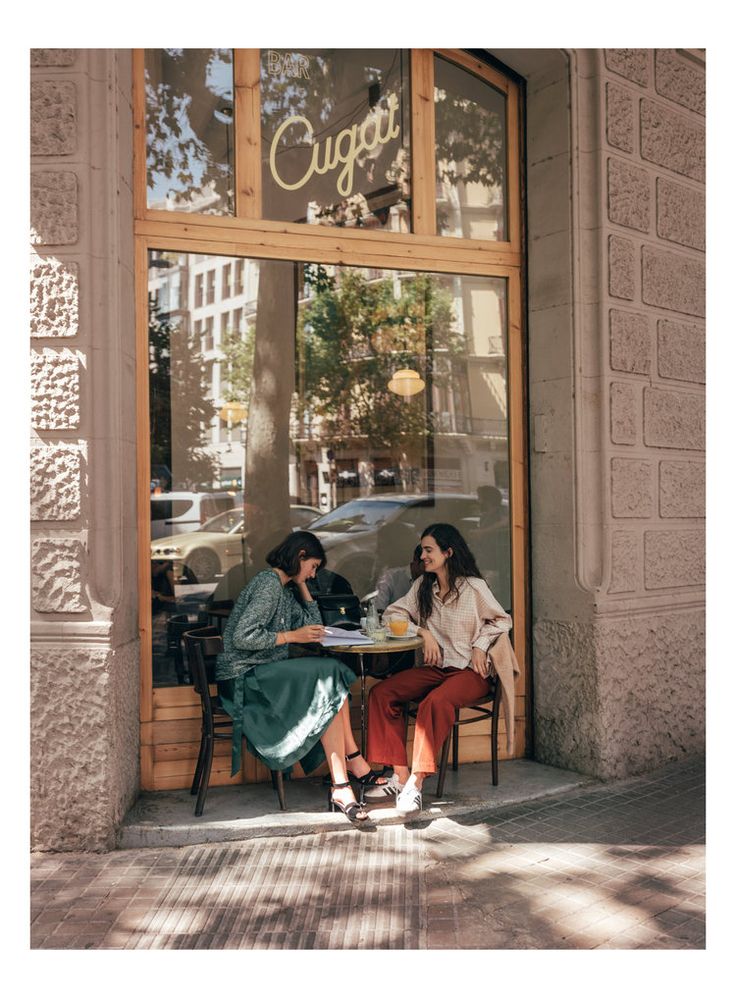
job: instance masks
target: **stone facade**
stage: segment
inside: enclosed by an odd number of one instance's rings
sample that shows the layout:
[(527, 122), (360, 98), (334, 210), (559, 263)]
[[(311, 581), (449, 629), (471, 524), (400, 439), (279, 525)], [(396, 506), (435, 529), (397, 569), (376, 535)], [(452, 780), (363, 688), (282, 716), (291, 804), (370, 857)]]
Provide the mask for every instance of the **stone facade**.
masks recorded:
[(31, 631), (31, 778), (33, 847), (41, 849), (108, 849), (114, 846), (115, 828), (137, 794), (139, 762), (138, 702), (139, 676), (136, 612), (135, 520), (134, 387), (131, 381), (134, 340), (132, 212), (123, 194), (131, 188), (131, 53), (99, 50), (46, 50), (31, 53), (31, 263), (30, 267), (31, 399)]
[(115, 648), (82, 648), (61, 640), (34, 647), (31, 659), (31, 753), (32, 847), (43, 849), (100, 851), (115, 848), (115, 830), (133, 799), (138, 780), (138, 640)]
[[(493, 50), (492, 55), (527, 79), (528, 300), (532, 633), (534, 706), (532, 754), (540, 761), (610, 778), (639, 772), (704, 749), (704, 268), (705, 70), (696, 50)], [(131, 57), (125, 50), (34, 50), (31, 99), (32, 553), (32, 791), (34, 847), (41, 849), (104, 849), (113, 846), (115, 828), (137, 793), (139, 758), (135, 461)]]
[[(592, 645), (599, 649), (597, 695), (601, 753), (596, 772), (606, 776), (633, 772), (704, 748), (704, 533), (704, 462), (705, 431), (703, 323), (705, 302), (704, 67), (676, 50), (607, 50), (599, 62), (598, 86), (607, 96), (607, 133), (598, 153), (608, 167), (609, 270), (621, 269), (621, 241), (638, 263), (633, 297), (630, 282), (610, 287), (608, 363), (617, 380), (611, 385), (609, 465), (610, 515), (619, 527), (626, 518), (631, 529), (611, 529), (591, 633)], [(630, 311), (620, 309), (619, 296), (631, 301)], [(632, 108), (634, 128), (623, 127)], [(625, 593), (626, 611), (617, 608)]]
[[(704, 323), (704, 65), (696, 50), (570, 50), (542, 59), (517, 50), (493, 53), (527, 78), (527, 140), (529, 180), (529, 395), (532, 448), (530, 456), (531, 558), (533, 604), (534, 754), (538, 760), (609, 778), (639, 771), (704, 749)], [(544, 202), (570, 205), (572, 222), (567, 242), (547, 224)], [(544, 190), (534, 192), (536, 164), (544, 164)], [(551, 319), (551, 288), (555, 288), (554, 340), (545, 334)], [(544, 287), (534, 282), (536, 272), (544, 273)]]

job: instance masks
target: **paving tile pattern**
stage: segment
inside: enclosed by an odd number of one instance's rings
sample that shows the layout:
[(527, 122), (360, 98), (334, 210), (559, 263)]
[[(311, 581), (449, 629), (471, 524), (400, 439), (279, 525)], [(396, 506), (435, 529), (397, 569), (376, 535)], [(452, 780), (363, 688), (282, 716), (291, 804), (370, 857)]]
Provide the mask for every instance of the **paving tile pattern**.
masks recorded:
[(404, 825), (184, 847), (129, 850), (105, 854), (36, 854), (32, 855), (31, 948), (76, 949), (463, 949), (701, 949), (705, 947), (704, 767), (700, 763), (673, 766), (644, 777), (463, 817), (411, 820)]

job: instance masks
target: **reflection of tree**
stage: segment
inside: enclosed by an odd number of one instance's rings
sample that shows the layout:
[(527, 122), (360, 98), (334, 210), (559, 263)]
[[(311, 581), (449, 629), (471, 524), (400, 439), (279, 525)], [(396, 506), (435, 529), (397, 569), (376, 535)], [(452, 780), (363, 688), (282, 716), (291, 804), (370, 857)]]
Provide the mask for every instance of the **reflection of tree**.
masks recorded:
[(467, 98), (438, 89), (435, 105), (438, 167), (440, 178), (455, 186), (459, 180), (468, 183), (480, 183), (489, 188), (503, 183), (505, 172), (505, 122), (502, 116)]
[[(172, 490), (184, 487), (210, 487), (215, 474), (215, 462), (207, 447), (206, 430), (215, 409), (207, 396), (209, 389), (202, 355), (193, 345), (180, 325), (171, 322), (167, 313), (161, 311), (153, 295), (149, 295), (149, 409), (151, 449), (151, 466), (162, 465), (170, 467), (175, 477), (171, 485)], [(172, 422), (175, 437), (172, 442)]]
[(414, 275), (395, 282), (391, 278), (369, 281), (359, 269), (343, 269), (338, 280), (331, 278), (322, 266), (305, 266), (305, 283), (313, 288), (314, 296), (301, 310), (298, 320), (298, 339), (301, 346), (302, 394), (298, 405), (321, 420), (321, 437), (339, 446), (350, 446), (358, 438), (365, 441), (368, 451), (387, 449), (395, 456), (420, 444), (427, 434), (426, 398), (423, 393), (406, 401), (388, 389), (388, 383), (396, 369), (412, 366), (426, 376), (426, 349), (431, 348), (435, 357), (434, 384), (448, 384), (452, 377), (452, 364), (437, 365), (436, 356), (456, 357), (463, 348), (462, 338), (455, 332), (452, 297), (432, 275)]
[[(436, 60), (435, 65), (440, 84), (435, 86), (435, 124), (437, 173), (440, 181), (455, 188), (462, 184), (480, 184), (490, 192), (493, 188), (504, 187), (506, 168), (506, 118), (499, 107), (493, 107), (494, 101), (500, 101), (500, 96), (494, 90), (458, 68)], [(437, 202), (438, 231), (443, 231), (448, 225), (446, 205)], [(458, 82), (456, 91), (453, 80)]]
[(231, 66), (232, 54), (230, 49), (153, 50), (163, 69), (163, 79), (155, 79), (156, 63), (148, 63), (146, 73), (146, 105), (147, 163), (150, 187), (159, 177), (171, 181), (174, 190), (181, 193), (182, 201), (190, 201), (214, 189), (226, 206), (231, 183), (230, 167), (224, 155), (219, 161), (215, 156), (215, 146), (223, 142), (228, 125), (213, 119), (213, 108), (223, 101), (232, 115), (232, 91), (218, 84), (216, 77), (222, 74), (231, 81), (231, 74), (222, 68)]
[(221, 369), (223, 373), (223, 396), (226, 402), (237, 402), (248, 408), (253, 378), (253, 365), (255, 341), (254, 327), (248, 325), (244, 336), (237, 331), (227, 330), (223, 335), (220, 342), (220, 350), (222, 354)]
[(262, 566), (264, 556), (279, 538), (289, 532), (289, 441), (290, 413), (294, 384), (295, 264), (275, 261), (259, 261), (258, 302), (253, 352), (253, 371), (247, 421), (247, 439), (244, 487), (250, 556), (256, 571)]

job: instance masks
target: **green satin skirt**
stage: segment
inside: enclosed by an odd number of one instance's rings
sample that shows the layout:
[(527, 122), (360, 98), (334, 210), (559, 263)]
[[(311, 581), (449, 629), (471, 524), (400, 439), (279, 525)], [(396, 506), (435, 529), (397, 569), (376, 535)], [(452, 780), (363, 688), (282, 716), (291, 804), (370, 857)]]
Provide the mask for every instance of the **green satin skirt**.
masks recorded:
[(233, 720), (232, 776), (241, 769), (241, 738), (246, 739), (248, 749), (271, 770), (287, 770), (298, 761), (306, 773), (315, 769), (326, 759), (320, 738), (344, 702), (355, 679), (355, 673), (347, 666), (333, 658), (312, 656), (261, 663), (237, 678), (217, 681), (221, 704)]

